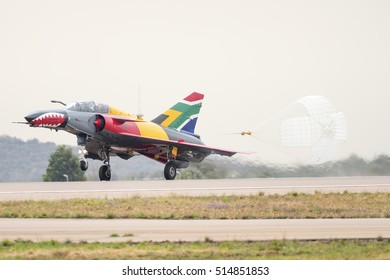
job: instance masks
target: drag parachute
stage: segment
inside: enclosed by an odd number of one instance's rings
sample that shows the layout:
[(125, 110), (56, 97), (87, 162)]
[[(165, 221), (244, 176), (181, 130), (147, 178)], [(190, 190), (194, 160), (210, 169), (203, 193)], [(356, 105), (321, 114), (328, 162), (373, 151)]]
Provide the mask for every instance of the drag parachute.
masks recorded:
[(347, 122), (344, 113), (336, 111), (333, 105), (323, 96), (307, 96), (300, 99), (295, 103), (302, 105), (308, 114), (304, 116), (290, 118), (283, 121), (280, 127), (280, 137), (282, 145), (290, 147), (308, 147), (311, 151), (311, 157), (308, 163), (322, 163), (333, 159), (336, 155), (340, 147), (341, 143), (347, 139)]

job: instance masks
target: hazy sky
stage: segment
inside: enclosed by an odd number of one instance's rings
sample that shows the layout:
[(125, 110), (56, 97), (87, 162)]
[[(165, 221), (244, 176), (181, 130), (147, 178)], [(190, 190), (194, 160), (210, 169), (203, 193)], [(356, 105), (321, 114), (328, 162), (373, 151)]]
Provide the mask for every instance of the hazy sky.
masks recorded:
[[(64, 132), (57, 133), (11, 123), (22, 120), (26, 114), (37, 109), (58, 108), (49, 100), (57, 99), (67, 102), (83, 99), (93, 99), (134, 113), (138, 112), (138, 88), (140, 84), (142, 111), (146, 119), (151, 119), (191, 92), (196, 91), (206, 94), (198, 124), (197, 131), (208, 145), (255, 151), (258, 157), (271, 161), (280, 159), (276, 148), (254, 139), (235, 136), (211, 136), (218, 133), (239, 131), (254, 127), (305, 95), (322, 95), (328, 98), (338, 110), (345, 112), (349, 127), (348, 139), (341, 148), (340, 158), (353, 153), (369, 158), (381, 153), (390, 153), (390, 1), (325, 0), (317, 1), (206, 0), (187, 1), (183, 0), (147, 1), (118, 0), (102, 1), (91, 0), (43, 1), (14, 0), (0, 2), (0, 55), (1, 133), (25, 139), (37, 138), (42, 141), (53, 141), (59, 144), (77, 145), (75, 137)], [(278, 119), (257, 133), (265, 135), (278, 133)]]

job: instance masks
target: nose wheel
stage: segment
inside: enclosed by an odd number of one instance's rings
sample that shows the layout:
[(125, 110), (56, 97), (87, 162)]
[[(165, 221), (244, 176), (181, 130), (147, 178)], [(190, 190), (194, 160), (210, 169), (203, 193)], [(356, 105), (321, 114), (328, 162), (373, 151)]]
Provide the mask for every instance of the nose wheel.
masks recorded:
[(80, 160), (80, 168), (82, 171), (86, 171), (88, 168), (88, 161), (86, 160)]
[[(88, 162), (86, 158), (85, 157), (86, 154), (88, 154), (87, 149), (86, 151), (85, 147), (81, 147), (79, 151), (79, 160), (80, 168), (82, 171), (86, 171), (88, 168)], [(79, 140), (79, 137), (78, 138)]]

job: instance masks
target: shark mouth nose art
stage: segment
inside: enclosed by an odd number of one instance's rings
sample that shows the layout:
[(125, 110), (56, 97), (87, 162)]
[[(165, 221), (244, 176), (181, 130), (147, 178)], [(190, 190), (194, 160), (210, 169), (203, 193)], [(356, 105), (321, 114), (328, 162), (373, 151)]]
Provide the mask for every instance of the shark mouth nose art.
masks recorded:
[(58, 127), (62, 125), (66, 122), (66, 118), (64, 114), (58, 113), (46, 113), (38, 117), (31, 121), (32, 126), (37, 127), (54, 127), (52, 128)]

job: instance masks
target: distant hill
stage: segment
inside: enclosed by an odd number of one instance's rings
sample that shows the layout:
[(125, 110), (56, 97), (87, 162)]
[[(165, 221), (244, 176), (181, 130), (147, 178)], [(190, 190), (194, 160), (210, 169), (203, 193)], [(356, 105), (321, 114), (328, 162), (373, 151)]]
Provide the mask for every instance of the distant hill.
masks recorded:
[[(371, 160), (366, 160), (354, 155), (336, 162), (330, 162), (319, 165), (277, 165), (246, 161), (241, 158), (231, 158), (215, 155), (207, 158), (200, 164), (191, 164), (188, 169), (179, 170), (178, 179), (203, 179), (236, 178), (283, 177), (308, 177), (331, 176), (390, 176), (390, 157), (386, 155), (379, 155)], [(0, 156), (0, 182), (18, 182), (41, 181), (47, 167), (50, 154), (56, 150), (57, 144), (50, 142), (41, 143), (37, 139), (26, 141), (4, 135), (0, 137), (0, 148), (2, 152)], [(128, 160), (123, 160), (117, 157), (111, 157), (112, 175), (112, 180), (132, 180), (163, 179), (163, 173), (164, 165), (142, 156), (136, 156)], [(86, 175), (88, 180), (98, 181), (98, 171), (103, 162), (96, 160), (89, 160), (89, 168)], [(72, 147), (76, 155), (78, 151), (78, 147)]]
[(25, 141), (9, 136), (4, 135), (0, 137), (0, 149), (1, 153), (0, 158), (0, 181), (3, 182), (28, 181), (42, 181), (42, 175), (46, 170), (50, 154), (55, 151), (56, 145), (51, 142), (42, 143), (35, 139), (33, 140)]
[[(2, 135), (0, 138), (0, 148), (1, 152), (0, 159), (0, 182), (31, 182), (42, 181), (42, 176), (45, 172), (48, 165), (49, 156), (56, 150), (57, 146), (54, 142), (40, 142), (36, 139), (26, 141), (13, 137)], [(163, 165), (141, 156), (137, 156), (127, 161), (119, 158), (113, 157), (111, 163), (113, 169), (112, 180), (125, 180), (148, 179), (161, 179), (163, 176)], [(87, 172), (88, 180), (98, 180), (98, 173), (101, 161), (89, 160), (90, 166)], [(73, 146), (74, 154), (77, 154), (78, 148)]]

